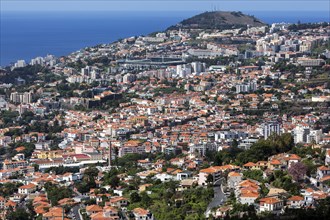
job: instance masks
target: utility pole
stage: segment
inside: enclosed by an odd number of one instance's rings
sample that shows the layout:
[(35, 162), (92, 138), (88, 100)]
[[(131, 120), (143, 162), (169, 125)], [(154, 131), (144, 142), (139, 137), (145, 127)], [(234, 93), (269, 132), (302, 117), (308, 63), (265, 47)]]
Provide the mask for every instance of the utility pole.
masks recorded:
[(109, 169), (111, 169), (111, 165), (112, 151), (111, 153), (112, 149), (112, 142), (110, 138), (109, 141), (109, 152), (108, 165)]
[(62, 205), (62, 220), (64, 220), (64, 207)]

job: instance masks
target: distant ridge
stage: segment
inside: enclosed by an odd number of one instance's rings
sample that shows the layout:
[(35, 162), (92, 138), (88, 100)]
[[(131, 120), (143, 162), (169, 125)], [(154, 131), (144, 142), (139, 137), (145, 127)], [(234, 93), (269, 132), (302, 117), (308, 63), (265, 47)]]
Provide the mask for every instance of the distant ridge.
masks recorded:
[(210, 12), (205, 12), (187, 19), (186, 19), (175, 25), (170, 27), (169, 29), (187, 28), (196, 29), (228, 29), (235, 28), (246, 27), (247, 25), (256, 27), (261, 26), (268, 25), (253, 16), (243, 14), (242, 12), (237, 12), (215, 11)]

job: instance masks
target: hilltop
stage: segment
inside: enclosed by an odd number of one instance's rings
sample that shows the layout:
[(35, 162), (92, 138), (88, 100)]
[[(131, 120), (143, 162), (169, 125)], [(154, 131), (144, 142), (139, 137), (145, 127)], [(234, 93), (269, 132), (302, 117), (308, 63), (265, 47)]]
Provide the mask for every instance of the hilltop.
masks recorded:
[(205, 12), (182, 21), (176, 25), (169, 28), (170, 29), (182, 28), (182, 27), (186, 28), (203, 29), (226, 29), (233, 28), (246, 27), (246, 25), (255, 26), (262, 26), (266, 25), (266, 24), (253, 16), (243, 14), (242, 12), (235, 12), (215, 11), (210, 12)]

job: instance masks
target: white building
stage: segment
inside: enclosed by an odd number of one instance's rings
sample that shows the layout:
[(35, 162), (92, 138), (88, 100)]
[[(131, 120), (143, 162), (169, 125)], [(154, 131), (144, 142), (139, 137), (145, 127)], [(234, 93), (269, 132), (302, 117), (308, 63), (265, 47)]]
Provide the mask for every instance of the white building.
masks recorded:
[(228, 174), (227, 181), (227, 186), (230, 188), (235, 188), (242, 180), (242, 175), (239, 173), (235, 172), (231, 172)]
[(130, 83), (135, 81), (136, 77), (135, 75), (129, 73), (123, 76), (123, 82), (126, 83)]
[(310, 126), (305, 126), (299, 125), (293, 130), (294, 136), (294, 142), (297, 143), (313, 143), (313, 142), (317, 144), (322, 141), (322, 130), (313, 130), (308, 127)]
[(32, 93), (30, 92), (26, 92), (22, 93), (14, 92), (15, 93), (11, 93), (10, 100), (11, 101), (14, 103), (22, 103), (27, 104), (32, 102)]
[(192, 69), (192, 73), (198, 74), (204, 71), (205, 71), (205, 63), (197, 62), (192, 62), (191, 65)]
[(279, 211), (283, 208), (284, 204), (284, 202), (283, 201), (276, 198), (264, 198), (260, 199), (260, 212), (275, 212)]
[(19, 60), (14, 64), (14, 68), (21, 68), (26, 66), (26, 64), (25, 60)]
[(236, 93), (247, 92), (252, 92), (257, 90), (257, 83), (255, 82), (249, 82), (247, 83), (237, 84), (236, 87)]
[(263, 127), (263, 133), (264, 139), (266, 139), (270, 136), (275, 133), (275, 134), (280, 135), (281, 133), (281, 126), (279, 122), (273, 121), (274, 122), (269, 122), (264, 124)]
[(176, 74), (179, 77), (184, 78), (190, 75), (191, 75), (192, 71), (192, 69), (191, 65), (187, 64), (182, 64), (184, 65), (177, 65)]
[(1, 96), (0, 99), (0, 110), (8, 110), (8, 105), (7, 101), (5, 101)]
[(36, 185), (35, 185), (31, 183), (27, 185), (24, 185), (18, 188), (18, 193), (23, 194), (29, 194), (37, 190), (35, 189), (37, 188)]

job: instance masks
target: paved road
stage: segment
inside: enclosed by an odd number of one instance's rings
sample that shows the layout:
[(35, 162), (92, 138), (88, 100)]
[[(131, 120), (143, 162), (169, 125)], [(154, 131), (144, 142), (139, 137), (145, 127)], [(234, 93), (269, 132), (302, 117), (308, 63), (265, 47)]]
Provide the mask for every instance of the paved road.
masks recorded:
[(80, 212), (79, 214), (80, 205), (76, 205), (72, 208), (74, 216), (76, 220), (82, 220), (84, 219), (80, 218)]
[(220, 186), (215, 186), (213, 187), (214, 191), (214, 197), (210, 203), (209, 204), (205, 213), (206, 217), (210, 217), (209, 216), (211, 212), (212, 208), (220, 206), (222, 204), (226, 201), (226, 196), (223, 192), (221, 184)]

